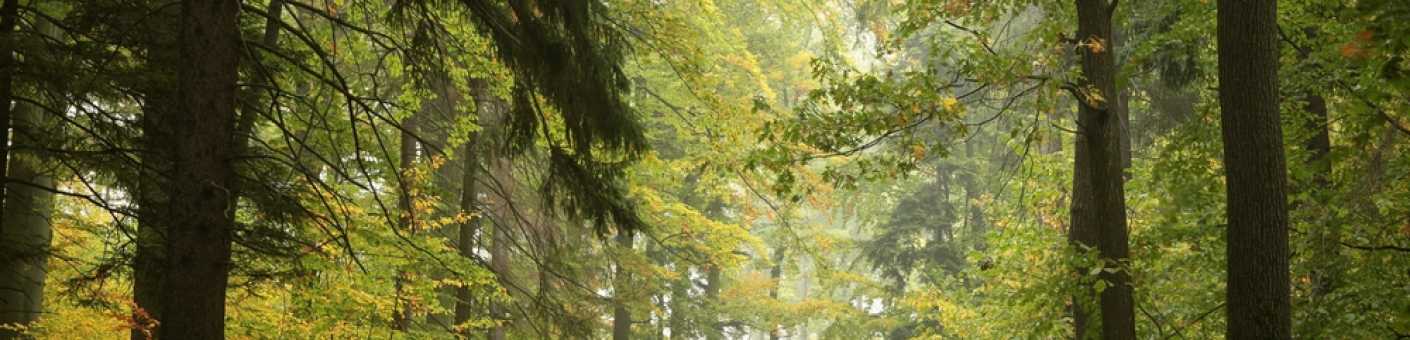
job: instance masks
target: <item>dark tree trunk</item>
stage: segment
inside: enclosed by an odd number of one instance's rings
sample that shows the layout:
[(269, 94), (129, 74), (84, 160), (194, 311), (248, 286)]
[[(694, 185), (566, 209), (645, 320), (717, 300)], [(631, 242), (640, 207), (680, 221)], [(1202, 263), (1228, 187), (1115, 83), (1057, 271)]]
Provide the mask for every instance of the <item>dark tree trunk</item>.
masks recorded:
[[(629, 286), (630, 276), (629, 272), (619, 263), (616, 268), (614, 288), (613, 335), (613, 340), (628, 340), (631, 336), (631, 331), (632, 317), (630, 311), (627, 306), (626, 296), (627, 296), (626, 290)], [(630, 251), (633, 246), (633, 235), (628, 231), (619, 231), (616, 240), (623, 251)]]
[[(165, 261), (166, 226), (165, 215), (167, 201), (162, 190), (166, 182), (158, 174), (142, 171), (136, 185), (138, 203), (137, 214), (137, 226), (133, 264), (133, 294), (135, 306), (132, 317), (134, 326), (130, 335), (131, 340), (145, 340), (157, 338), (157, 320), (162, 320), (163, 312), (160, 294), (165, 291), (166, 274), (163, 269)], [(154, 145), (165, 139), (155, 126), (159, 108), (150, 107), (145, 110), (142, 120), (144, 145), (150, 150), (142, 153), (142, 162), (144, 166), (153, 169), (166, 169), (165, 163)], [(150, 100), (155, 96), (149, 92), (146, 97)]]
[[(1079, 52), (1082, 57), (1082, 72), (1084, 79), (1074, 92), (1078, 93), (1079, 108), (1077, 145), (1075, 159), (1071, 233), (1070, 241), (1088, 247), (1095, 245), (1107, 270), (1100, 271), (1099, 279), (1106, 282), (1106, 288), (1100, 292), (1101, 335), (1102, 339), (1135, 339), (1135, 333), (1132, 292), (1128, 274), (1119, 267), (1128, 258), (1128, 233), (1125, 213), (1122, 156), (1122, 139), (1120, 94), (1115, 83), (1116, 70), (1111, 19), (1115, 4), (1105, 0), (1077, 0)], [(1089, 336), (1085, 332), (1090, 320), (1081, 304), (1074, 304), (1074, 318), (1077, 322), (1077, 337), (1082, 338)]]
[[(478, 160), (474, 155), (476, 137), (472, 135), (462, 146), (463, 157), (462, 162), (464, 166), (462, 173), (461, 199), (459, 207), (462, 212), (472, 216), (461, 224), (458, 229), (457, 248), (459, 255), (466, 258), (475, 258), (475, 241), (479, 220), (478, 199), (478, 194), (475, 183), (478, 170)], [(468, 321), (476, 313), (475, 307), (472, 303), (474, 297), (468, 287), (459, 287), (456, 291), (456, 296), (454, 324), (461, 325)]]
[(1227, 197), (1227, 337), (1231, 339), (1291, 339), (1288, 227), (1286, 168), (1280, 120), (1277, 76), (1279, 56), (1276, 0), (1219, 0), (1217, 17), (1219, 100), (1221, 106)]
[[(461, 163), (462, 163), (461, 176), (460, 211), (472, 216), (458, 227), (457, 249), (460, 256), (471, 259), (475, 257), (476, 237), (480, 220), (478, 214), (482, 213), (479, 208), (477, 178), (480, 168), (477, 146), (477, 142), (480, 137), (478, 133), (472, 133), (462, 146)], [(473, 302), (474, 297), (468, 287), (459, 287), (456, 291), (456, 299), (454, 324), (461, 325), (468, 321), (476, 312)], [(472, 80), (471, 88), (472, 96), (475, 101), (477, 113), (485, 112), (491, 104), (486, 83), (481, 80)], [(480, 117), (488, 116), (481, 113)]]
[(234, 135), (240, 39), (238, 27), (239, 2), (234, 0), (187, 0), (182, 2), (182, 15), (178, 70), (178, 98), (182, 113), (166, 118), (176, 143), (168, 146), (175, 157), (173, 161), (172, 185), (166, 188), (169, 203), (165, 271), (168, 277), (180, 280), (167, 280), (160, 300), (163, 310), (159, 336), (164, 339), (224, 339), (225, 293), (231, 261), (231, 244), (234, 225), (234, 194), (230, 191), (236, 180), (232, 163), (236, 144)]
[[(402, 130), (400, 134), (400, 142), (398, 172), (399, 191), (398, 210), (400, 214), (398, 223), (402, 233), (413, 233), (416, 219), (416, 212), (413, 207), (412, 182), (410, 175), (417, 158), (417, 141), (413, 131), (417, 124), (413, 118), (409, 118), (402, 121)], [(412, 313), (410, 303), (412, 299), (405, 297), (404, 287), (408, 273), (402, 268), (398, 272), (395, 284), (396, 308), (393, 312), (393, 328), (400, 331), (410, 330)]]
[(129, 184), (136, 193), (137, 205), (137, 226), (133, 264), (133, 295), (135, 306), (132, 317), (133, 327), (130, 336), (131, 340), (144, 340), (157, 338), (159, 320), (163, 320), (162, 293), (166, 291), (165, 259), (166, 255), (168, 195), (164, 190), (174, 184), (168, 176), (173, 172), (171, 146), (176, 143), (167, 117), (181, 115), (177, 96), (178, 76), (170, 66), (176, 64), (182, 59), (178, 47), (180, 6), (165, 6), (151, 9), (155, 12), (150, 19), (148, 40), (143, 41), (146, 56), (144, 68), (153, 76), (143, 85), (143, 112), (139, 120), (141, 131), (139, 156), (141, 164), (135, 180)]
[[(1074, 149), (1073, 190), (1069, 206), (1071, 219), (1068, 232), (1068, 241), (1080, 250), (1094, 249), (1099, 239), (1099, 232), (1094, 226), (1092, 211), (1092, 176), (1090, 172), (1091, 157), (1087, 150), (1088, 138), (1078, 134), (1074, 141)], [(1075, 339), (1082, 340), (1087, 339), (1091, 308), (1087, 305), (1087, 301), (1094, 297), (1095, 291), (1091, 285), (1082, 285), (1074, 297), (1071, 306), (1074, 321)], [(1079, 275), (1086, 275), (1090, 268), (1080, 267), (1075, 269)]]

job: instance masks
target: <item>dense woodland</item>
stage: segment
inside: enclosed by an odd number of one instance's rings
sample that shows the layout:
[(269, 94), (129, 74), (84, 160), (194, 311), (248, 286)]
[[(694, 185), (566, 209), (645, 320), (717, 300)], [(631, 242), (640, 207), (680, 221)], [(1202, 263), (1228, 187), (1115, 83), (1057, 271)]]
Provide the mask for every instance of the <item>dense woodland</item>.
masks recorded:
[(1399, 0), (245, 0), (0, 0), (0, 247), (0, 339), (909, 339), (1410, 339), (1410, 2)]

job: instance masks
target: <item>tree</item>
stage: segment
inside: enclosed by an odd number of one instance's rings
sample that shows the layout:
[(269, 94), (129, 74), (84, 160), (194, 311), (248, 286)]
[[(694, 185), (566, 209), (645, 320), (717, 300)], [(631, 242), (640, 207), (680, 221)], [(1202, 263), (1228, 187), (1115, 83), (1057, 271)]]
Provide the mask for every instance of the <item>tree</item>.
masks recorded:
[[(629, 340), (632, 336), (632, 325), (633, 321), (631, 311), (628, 306), (632, 278), (628, 269), (624, 268), (625, 263), (619, 261), (615, 266), (613, 286), (614, 290), (613, 303), (612, 340)], [(623, 231), (615, 237), (617, 244), (623, 250), (629, 252), (633, 249), (634, 239), (632, 233)]]
[[(1135, 339), (1134, 302), (1132, 298), (1129, 274), (1124, 267), (1129, 253), (1123, 171), (1123, 139), (1122, 118), (1124, 114), (1116, 83), (1117, 70), (1114, 55), (1112, 16), (1118, 3), (1102, 0), (1077, 0), (1078, 30), (1075, 38), (1081, 58), (1083, 80), (1072, 91), (1077, 97), (1079, 110), (1071, 210), (1070, 241), (1080, 246), (1097, 250), (1101, 258), (1099, 279), (1104, 282), (1105, 289), (1099, 289), (1102, 339)], [(1086, 308), (1074, 302), (1074, 318), (1077, 338), (1085, 340), (1089, 321)]]
[[(55, 131), (53, 121), (42, 106), (26, 100), (15, 100), (8, 125), (13, 133), (8, 148), (8, 161), (3, 202), (0, 206), (4, 213), (0, 215), (0, 325), (26, 326), (37, 320), (45, 310), (43, 302), (52, 234), (51, 217), (54, 205), (55, 167), (49, 155), (42, 151), (48, 148), (47, 136)], [(36, 20), (31, 28), (35, 38), (52, 38), (57, 36), (56, 29), (50, 21)], [(47, 52), (36, 49), (22, 54), (37, 58), (52, 57)], [(0, 339), (19, 336), (7, 328), (0, 328)], [(33, 101), (43, 97), (42, 88), (34, 88)], [(13, 9), (0, 9), (0, 15), (16, 15)], [(52, 101), (42, 100), (43, 105), (53, 107)], [(17, 39), (13, 36), (5, 36), (0, 39)], [(13, 40), (3, 43), (13, 47)], [(11, 64), (11, 71), (21, 66)], [(0, 88), (0, 93), (14, 90)], [(12, 78), (0, 81), (13, 82)], [(15, 5), (8, 2), (4, 6)], [(8, 24), (0, 23), (0, 28)]]
[(162, 269), (168, 277), (159, 298), (163, 311), (158, 337), (166, 339), (224, 339), (225, 293), (228, 282), (234, 226), (234, 194), (230, 191), (236, 179), (233, 165), (235, 148), (236, 86), (240, 56), (239, 2), (232, 0), (185, 0), (181, 4), (179, 51), (181, 59), (174, 67), (178, 83), (174, 114), (162, 118), (175, 143), (161, 146), (170, 150), (173, 173), (163, 174), (170, 178), (170, 186), (163, 189), (170, 203), (165, 219), (167, 227)]
[(1278, 81), (1279, 47), (1276, 0), (1257, 0), (1253, 1), (1221, 0), (1218, 4), (1217, 22), (1219, 102), (1220, 106), (1227, 194), (1227, 329), (1226, 336), (1231, 339), (1291, 339), (1288, 226), (1286, 170), (1282, 130), (1280, 125)]

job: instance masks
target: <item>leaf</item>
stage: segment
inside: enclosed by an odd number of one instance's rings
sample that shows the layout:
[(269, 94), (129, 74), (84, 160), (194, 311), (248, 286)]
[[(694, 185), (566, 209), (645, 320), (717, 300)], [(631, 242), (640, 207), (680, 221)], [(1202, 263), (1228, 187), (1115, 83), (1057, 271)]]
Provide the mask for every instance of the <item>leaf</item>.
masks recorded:
[(958, 99), (954, 97), (947, 97), (942, 100), (942, 105), (947, 112), (959, 112), (960, 108)]
[(1089, 49), (1093, 54), (1100, 54), (1104, 53), (1105, 49), (1105, 40), (1095, 36), (1092, 36), (1085, 41), (1083, 45)]

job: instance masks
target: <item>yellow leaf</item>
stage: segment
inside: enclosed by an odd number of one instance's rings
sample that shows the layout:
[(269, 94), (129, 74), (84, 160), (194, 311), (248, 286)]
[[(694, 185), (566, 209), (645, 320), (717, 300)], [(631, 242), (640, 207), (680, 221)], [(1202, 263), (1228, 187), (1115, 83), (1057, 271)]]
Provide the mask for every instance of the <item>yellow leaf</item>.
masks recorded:
[(955, 112), (959, 110), (959, 102), (957, 98), (951, 97), (947, 97), (942, 100), (942, 104), (945, 110), (949, 112)]

